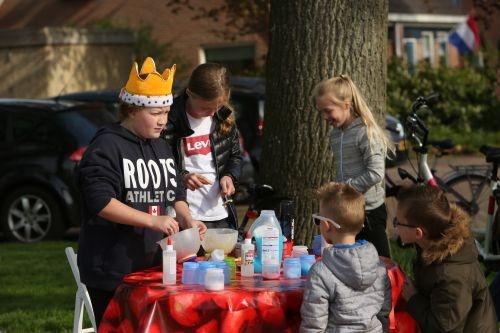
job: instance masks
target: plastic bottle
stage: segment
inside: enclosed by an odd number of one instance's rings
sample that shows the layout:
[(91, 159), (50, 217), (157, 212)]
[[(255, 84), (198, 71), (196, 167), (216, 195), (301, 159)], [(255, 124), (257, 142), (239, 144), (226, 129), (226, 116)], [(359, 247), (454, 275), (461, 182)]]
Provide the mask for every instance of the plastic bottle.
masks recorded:
[(260, 215), (254, 222), (251, 226), (249, 230), (251, 236), (255, 238), (256, 244), (256, 248), (254, 260), (254, 273), (262, 273), (262, 262), (261, 258), (262, 248), (262, 234), (266, 227), (272, 227), (278, 230), (280, 236), (279, 241), (278, 247), (280, 260), (281, 265), (281, 261), (283, 249), (283, 244), (282, 242), (284, 239), (280, 225), (273, 210), (262, 210)]
[(247, 232), (244, 242), (241, 247), (241, 254), (242, 252), (241, 261), (241, 277), (253, 277), (254, 273), (254, 266), (255, 246), (251, 242), (251, 236), (250, 232)]
[(262, 275), (264, 279), (279, 279), (280, 275), (281, 257), (279, 252), (280, 236), (279, 231), (277, 228), (270, 226), (266, 226), (262, 233), (262, 243), (260, 256), (262, 261)]
[(168, 240), (166, 249), (162, 253), (163, 272), (162, 276), (163, 284), (168, 285), (172, 285), (176, 283), (176, 252), (173, 248), (173, 242), (170, 237)]

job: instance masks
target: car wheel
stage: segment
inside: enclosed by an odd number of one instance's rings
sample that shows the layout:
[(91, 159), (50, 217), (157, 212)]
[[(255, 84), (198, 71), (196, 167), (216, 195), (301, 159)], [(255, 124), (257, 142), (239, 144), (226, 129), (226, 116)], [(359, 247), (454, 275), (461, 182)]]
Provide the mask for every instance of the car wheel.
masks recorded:
[(38, 187), (26, 186), (15, 190), (4, 198), (1, 208), (1, 215), (0, 226), (4, 234), (8, 239), (23, 242), (35, 242), (47, 238), (58, 238), (62, 236), (62, 225), (61, 212), (57, 202), (51, 194), (44, 190)]

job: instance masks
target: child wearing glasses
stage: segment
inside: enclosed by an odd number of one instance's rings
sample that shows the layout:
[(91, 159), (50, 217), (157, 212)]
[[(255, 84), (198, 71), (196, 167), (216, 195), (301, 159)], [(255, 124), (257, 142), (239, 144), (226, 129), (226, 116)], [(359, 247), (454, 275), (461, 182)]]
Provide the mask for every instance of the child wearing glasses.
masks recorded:
[(391, 286), (384, 267), (374, 246), (365, 240), (356, 240), (357, 235), (363, 227), (365, 216), (365, 197), (349, 185), (331, 182), (318, 189), (317, 193), (319, 201), (319, 214), (313, 214), (313, 220), (320, 228), (321, 233), (325, 240), (333, 245), (323, 251), (322, 260), (313, 265), (309, 273), (309, 277), (305, 287), (303, 302), (301, 309), (302, 322), (300, 332), (323, 332), (327, 331), (350, 332), (388, 332), (388, 316), (391, 306)]
[(358, 191), (364, 194), (366, 205), (366, 217), (365, 226), (358, 236), (358, 239), (364, 239), (372, 243), (376, 248), (380, 256), (390, 257), (390, 249), (386, 233), (387, 217), (384, 182), (385, 170), (385, 159), (389, 152), (394, 152), (394, 145), (388, 138), (383, 128), (379, 126), (373, 114), (356, 86), (349, 76), (341, 75), (319, 83), (313, 90), (313, 97), (315, 105), (325, 121), (333, 127), (330, 137), (331, 146), (334, 156), (335, 177), (336, 181), (348, 184)]
[(478, 255), (470, 230), (468, 215), (456, 205), (448, 202), (445, 194), (438, 189), (428, 186), (418, 185), (401, 190), (398, 196), (398, 208), (394, 223), (397, 232), (404, 243), (417, 244), (417, 258), (414, 264), (414, 283), (408, 278), (403, 288), (403, 297), (407, 302), (407, 310), (417, 321), (422, 332), (498, 332), (495, 313), (488, 287), (477, 259)]

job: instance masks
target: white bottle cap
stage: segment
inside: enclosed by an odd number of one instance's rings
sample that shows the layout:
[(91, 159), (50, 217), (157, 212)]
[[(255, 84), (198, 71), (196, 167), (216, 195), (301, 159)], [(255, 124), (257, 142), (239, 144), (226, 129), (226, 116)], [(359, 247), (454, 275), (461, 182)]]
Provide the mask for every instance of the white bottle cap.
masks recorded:
[(173, 241), (170, 237), (167, 242), (167, 246), (166, 251), (173, 251)]
[(251, 235), (249, 231), (247, 231), (245, 241), (244, 239), (244, 244), (251, 244)]

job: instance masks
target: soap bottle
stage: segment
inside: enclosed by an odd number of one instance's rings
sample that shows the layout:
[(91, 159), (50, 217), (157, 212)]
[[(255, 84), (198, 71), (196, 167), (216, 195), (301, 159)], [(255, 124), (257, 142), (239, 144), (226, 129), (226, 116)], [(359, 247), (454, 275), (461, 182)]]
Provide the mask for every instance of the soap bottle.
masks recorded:
[(254, 260), (255, 248), (254, 244), (252, 244), (251, 240), (251, 236), (250, 232), (247, 232), (244, 242), (241, 246), (241, 277), (253, 277), (254, 273)]
[(176, 252), (173, 248), (173, 242), (171, 238), (168, 238), (167, 245), (166, 249), (162, 252), (163, 272), (163, 284), (168, 285), (172, 285), (176, 283)]

